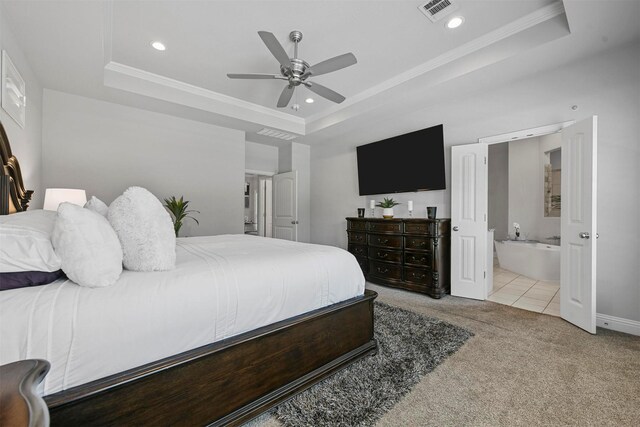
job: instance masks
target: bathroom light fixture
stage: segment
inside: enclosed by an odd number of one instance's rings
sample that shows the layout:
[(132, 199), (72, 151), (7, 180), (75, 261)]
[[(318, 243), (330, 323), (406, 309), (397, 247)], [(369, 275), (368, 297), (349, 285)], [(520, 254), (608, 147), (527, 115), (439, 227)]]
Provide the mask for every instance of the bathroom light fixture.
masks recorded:
[(306, 97), (305, 102), (310, 104), (313, 103), (314, 103), (314, 99), (312, 98), (307, 98)]
[(457, 16), (453, 17), (447, 21), (446, 26), (449, 29), (454, 29), (460, 26), (464, 23), (464, 17), (460, 16)]
[(151, 46), (155, 49), (159, 51), (165, 51), (166, 49), (165, 45), (161, 42), (159, 41), (155, 41), (151, 43)]

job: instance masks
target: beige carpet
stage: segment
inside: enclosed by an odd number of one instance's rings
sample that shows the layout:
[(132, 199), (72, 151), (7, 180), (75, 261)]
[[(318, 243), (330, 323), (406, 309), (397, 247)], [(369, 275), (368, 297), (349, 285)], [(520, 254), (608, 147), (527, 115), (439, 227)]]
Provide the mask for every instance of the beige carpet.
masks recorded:
[[(491, 302), (474, 301), (450, 296), (438, 300), (412, 293), (368, 284), (367, 287), (378, 292), (380, 301), (444, 320), (471, 330), (475, 335), (464, 346), (427, 376), (401, 401), (378, 422), (376, 426), (510, 426), (519, 425), (640, 426), (640, 338), (599, 328), (595, 337), (556, 317), (539, 314)], [(280, 425), (272, 419), (260, 424), (267, 427)]]

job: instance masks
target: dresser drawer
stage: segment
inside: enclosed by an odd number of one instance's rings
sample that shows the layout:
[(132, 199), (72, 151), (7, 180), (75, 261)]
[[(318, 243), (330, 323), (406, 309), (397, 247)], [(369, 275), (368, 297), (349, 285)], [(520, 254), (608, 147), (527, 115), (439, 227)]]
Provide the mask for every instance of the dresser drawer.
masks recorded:
[(359, 231), (365, 231), (366, 229), (366, 221), (350, 220), (348, 220), (348, 230)]
[(432, 275), (430, 270), (426, 269), (405, 267), (404, 270), (404, 280), (409, 282), (426, 285), (431, 285), (432, 281)]
[(348, 247), (348, 251), (357, 257), (366, 257), (367, 255), (367, 245), (349, 244)]
[(390, 262), (401, 263), (402, 261), (402, 251), (385, 249), (379, 248), (371, 247), (368, 254), (370, 259), (375, 260), (381, 260)]
[(369, 261), (369, 274), (383, 279), (402, 280), (402, 266), (395, 264), (389, 264), (381, 262)]
[(371, 232), (381, 232), (398, 233), (402, 233), (402, 223), (398, 222), (380, 222), (370, 221), (368, 230)]
[(435, 231), (435, 227), (433, 227), (433, 224), (425, 221), (426, 222), (408, 222), (404, 223), (404, 232), (408, 234), (417, 234), (430, 235), (434, 234), (433, 231)]
[(362, 244), (366, 244), (366, 233), (362, 232), (348, 232), (348, 241), (349, 243)]
[(369, 238), (368, 243), (372, 246), (394, 248), (402, 248), (402, 236), (396, 235), (383, 235), (369, 234)]
[(408, 252), (408, 251), (404, 253), (404, 264), (407, 265), (422, 267), (426, 267), (430, 268), (432, 265), (432, 252)]
[(426, 237), (410, 236), (405, 236), (405, 242), (404, 246), (406, 250), (429, 250), (431, 247), (431, 238)]

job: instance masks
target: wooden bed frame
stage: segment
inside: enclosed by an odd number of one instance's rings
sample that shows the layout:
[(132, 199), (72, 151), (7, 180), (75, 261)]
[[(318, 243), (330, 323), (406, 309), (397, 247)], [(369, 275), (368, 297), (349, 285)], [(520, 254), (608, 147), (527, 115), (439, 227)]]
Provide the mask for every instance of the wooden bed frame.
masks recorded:
[[(0, 425), (15, 421), (20, 425), (46, 425), (49, 417), (52, 425), (76, 426), (119, 425), (240, 425), (353, 362), (377, 351), (377, 344), (373, 337), (373, 303), (377, 293), (367, 290), (364, 295), (319, 309), (161, 360), (41, 398), (34, 391), (48, 370), (48, 362), (40, 360), (21, 361), (0, 367), (0, 375), (4, 378), (0, 387)], [(27, 209), (32, 192), (24, 190), (18, 162), (12, 154), (6, 134), (0, 122), (0, 144), (2, 148), (3, 173), (1, 194), (7, 209), (0, 213), (18, 212)]]

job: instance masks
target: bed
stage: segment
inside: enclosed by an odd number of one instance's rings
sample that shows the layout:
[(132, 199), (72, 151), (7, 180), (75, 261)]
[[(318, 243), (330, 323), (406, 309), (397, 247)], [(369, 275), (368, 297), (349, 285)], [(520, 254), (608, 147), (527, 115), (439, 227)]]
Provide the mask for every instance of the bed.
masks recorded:
[[(373, 337), (373, 292), (364, 290), (364, 281), (357, 262), (345, 251), (335, 248), (240, 235), (178, 239), (176, 269), (169, 272), (124, 272), (116, 284), (104, 289), (84, 289), (65, 279), (44, 286), (4, 291), (0, 294), (1, 324), (6, 325), (2, 331), (3, 347), (0, 351), (3, 378), (0, 421), (11, 415), (41, 426), (49, 416), (52, 425), (239, 425), (378, 348)], [(0, 213), (9, 214), (26, 210), (32, 193), (24, 189), (20, 169), (0, 123), (3, 167)], [(38, 394), (31, 390), (41, 380)]]

